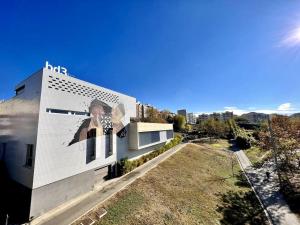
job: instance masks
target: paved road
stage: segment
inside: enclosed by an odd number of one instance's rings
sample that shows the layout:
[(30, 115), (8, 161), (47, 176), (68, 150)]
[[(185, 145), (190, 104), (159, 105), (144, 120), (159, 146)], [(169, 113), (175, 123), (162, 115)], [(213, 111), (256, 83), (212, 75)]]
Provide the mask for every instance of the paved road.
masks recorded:
[[(160, 163), (165, 160), (178, 151), (183, 148), (187, 144), (180, 144), (169, 150), (157, 157), (139, 167), (130, 173), (129, 173), (106, 186), (102, 189), (94, 192), (76, 204), (71, 205), (70, 207), (66, 207), (65, 209), (53, 214), (47, 218), (47, 215), (44, 215), (44, 218), (36, 218), (38, 219), (31, 224), (40, 225), (66, 225), (70, 224), (79, 218), (93, 208), (106, 200), (111, 197), (118, 192), (126, 187), (133, 182), (138, 178), (142, 176)], [(40, 222), (35, 222), (38, 220)]]
[[(265, 207), (274, 225), (300, 225), (299, 218), (292, 212), (279, 191), (278, 178), (275, 171), (274, 164), (272, 161), (266, 163), (259, 169), (252, 167), (251, 163), (248, 158), (243, 151), (240, 150), (235, 152), (236, 155), (241, 165), (244, 169), (255, 190), (259, 196)], [(272, 174), (269, 180), (266, 179), (266, 171), (268, 171)]]

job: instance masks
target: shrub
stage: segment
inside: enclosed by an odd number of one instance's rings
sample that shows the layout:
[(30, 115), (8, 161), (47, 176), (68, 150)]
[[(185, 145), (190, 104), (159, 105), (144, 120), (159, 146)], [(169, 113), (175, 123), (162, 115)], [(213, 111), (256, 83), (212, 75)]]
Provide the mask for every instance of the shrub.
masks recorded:
[(119, 161), (118, 163), (118, 167), (119, 169), (118, 174), (123, 175), (133, 170), (139, 166), (154, 158), (168, 150), (173, 147), (177, 145), (182, 142), (182, 138), (180, 135), (176, 135), (171, 141), (160, 148), (153, 151), (152, 152), (142, 156), (138, 159), (134, 160), (128, 160), (128, 158), (124, 158)]

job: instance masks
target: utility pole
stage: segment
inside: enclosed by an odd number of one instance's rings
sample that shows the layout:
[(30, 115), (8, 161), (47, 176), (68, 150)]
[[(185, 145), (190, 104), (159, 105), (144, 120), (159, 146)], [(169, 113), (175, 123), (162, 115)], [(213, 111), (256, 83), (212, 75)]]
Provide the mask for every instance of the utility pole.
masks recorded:
[(268, 118), (268, 125), (270, 134), (270, 138), (272, 145), (272, 152), (274, 159), (275, 165), (275, 169), (277, 173), (280, 184), (281, 182), (281, 178), (280, 173), (278, 169), (278, 167), (277, 152), (278, 152), (276, 143), (273, 130), (272, 127), (272, 115), (269, 115)]

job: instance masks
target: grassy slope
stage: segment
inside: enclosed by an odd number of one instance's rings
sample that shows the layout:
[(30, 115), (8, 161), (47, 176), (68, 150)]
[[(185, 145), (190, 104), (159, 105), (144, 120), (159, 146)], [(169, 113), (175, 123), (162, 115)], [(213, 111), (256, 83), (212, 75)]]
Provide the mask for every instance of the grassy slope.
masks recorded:
[(249, 148), (251, 149), (244, 150), (245, 154), (247, 155), (249, 159), (252, 163), (253, 164), (260, 163), (258, 162), (264, 161), (262, 160), (268, 156), (270, 156), (270, 152), (267, 152), (262, 150), (258, 147), (254, 147), (256, 146)]
[[(241, 187), (236, 185), (237, 178), (232, 176), (232, 160), (230, 154), (218, 150), (207, 144), (201, 146), (190, 144), (182, 150), (165, 161), (136, 181), (127, 188), (101, 206), (106, 208), (109, 213), (97, 224), (120, 224), (124, 225), (129, 224), (217, 224), (221, 223), (226, 224), (238, 224), (237, 221), (242, 222), (258, 217), (260, 219), (261, 211), (253, 194), (248, 187)], [(234, 165), (235, 174), (238, 174), (239, 168), (235, 160)], [(245, 220), (241, 221), (244, 213)], [(246, 202), (250, 197), (250, 203)], [(93, 212), (89, 215), (93, 218)], [(248, 196), (243, 194), (247, 192)]]

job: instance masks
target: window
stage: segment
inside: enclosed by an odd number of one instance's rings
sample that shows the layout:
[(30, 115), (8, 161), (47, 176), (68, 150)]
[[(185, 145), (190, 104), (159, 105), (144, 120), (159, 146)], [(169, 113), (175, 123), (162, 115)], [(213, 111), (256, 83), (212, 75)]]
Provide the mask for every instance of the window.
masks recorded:
[(87, 150), (89, 154), (89, 159), (90, 161), (95, 160), (96, 156), (96, 138), (95, 140), (96, 136), (96, 128), (92, 128), (94, 129), (90, 129), (87, 133), (87, 148), (88, 148)]
[(33, 162), (33, 144), (27, 144), (26, 160), (25, 165), (26, 167), (30, 167), (31, 169)]
[(113, 128), (109, 128), (109, 130), (108, 128), (105, 136), (105, 147), (106, 157), (108, 157), (112, 155), (113, 153)]
[(46, 111), (47, 112), (51, 114), (51, 113), (56, 114), (72, 115), (88, 116), (90, 116), (90, 113), (86, 112), (73, 111), (67, 110), (57, 109), (53, 109), (47, 108)]
[(167, 139), (172, 139), (173, 137), (173, 130), (167, 130)]
[(67, 110), (51, 109), (47, 109), (46, 111), (49, 113), (60, 114), (68, 114), (69, 111)]
[(158, 131), (156, 132), (151, 132), (151, 140), (153, 143), (156, 142), (160, 141), (160, 132)]
[(91, 138), (95, 138), (96, 136), (96, 128), (92, 128), (94, 129), (90, 129), (87, 133), (87, 137), (88, 139)]
[(25, 85), (23, 85), (19, 87), (15, 90), (16, 95), (18, 95), (24, 92), (25, 88)]
[(154, 143), (155, 143), (160, 141), (160, 131), (154, 131), (150, 132), (143, 132), (139, 133), (139, 145), (142, 146), (148, 145)]

